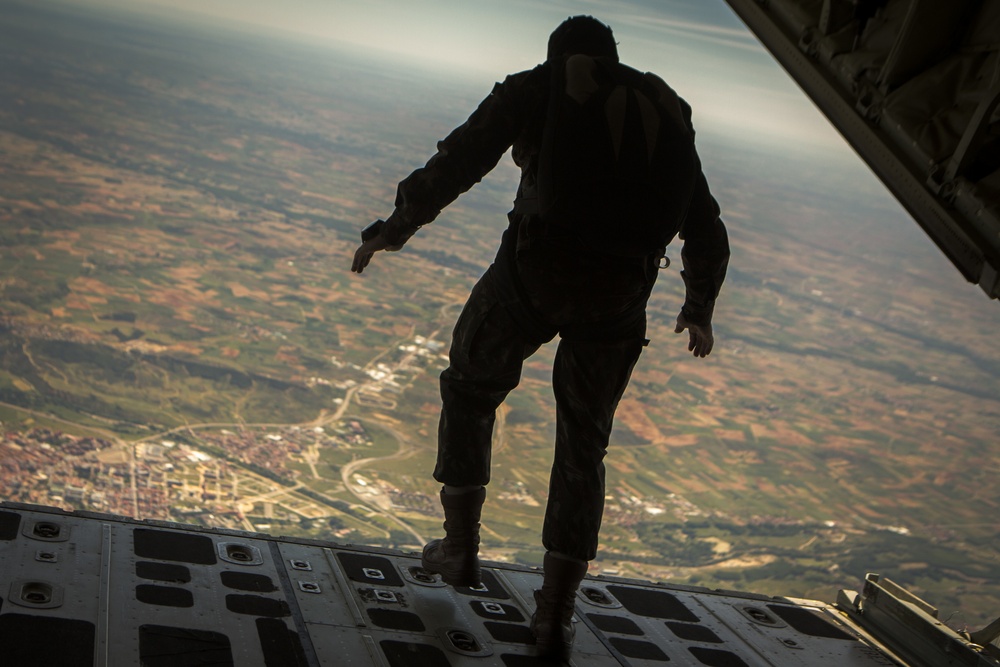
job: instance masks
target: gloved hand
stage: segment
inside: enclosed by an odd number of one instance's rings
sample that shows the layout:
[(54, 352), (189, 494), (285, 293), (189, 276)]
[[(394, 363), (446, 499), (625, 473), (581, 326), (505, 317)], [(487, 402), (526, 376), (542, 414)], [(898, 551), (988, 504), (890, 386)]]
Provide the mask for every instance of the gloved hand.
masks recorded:
[(362, 243), (356, 251), (353, 261), (351, 271), (361, 274), (370, 262), (375, 252), (388, 249), (388, 245), (383, 236), (380, 234)]
[(397, 251), (402, 248), (402, 245), (389, 246), (381, 230), (386, 221), (378, 220), (365, 228), (362, 232), (362, 244), (356, 251), (353, 261), (351, 271), (360, 274), (367, 267), (375, 253), (382, 250)]
[(710, 354), (714, 345), (714, 339), (712, 327), (710, 321), (702, 324), (696, 324), (690, 321), (682, 311), (678, 316), (674, 333), (681, 334), (686, 328), (689, 332), (689, 339), (688, 350), (693, 352), (694, 356), (703, 358)]

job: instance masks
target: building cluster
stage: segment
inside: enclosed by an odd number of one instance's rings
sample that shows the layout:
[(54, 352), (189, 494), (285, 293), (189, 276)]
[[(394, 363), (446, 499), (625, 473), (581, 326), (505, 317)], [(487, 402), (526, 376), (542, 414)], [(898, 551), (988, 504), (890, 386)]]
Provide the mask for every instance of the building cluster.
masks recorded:
[(162, 494), (148, 490), (150, 470), (145, 466), (133, 464), (126, 452), (109, 441), (91, 437), (80, 437), (46, 428), (35, 428), (22, 432), (5, 432), (0, 441), (0, 498), (9, 501), (31, 503), (73, 509), (80, 509), (159, 518), (166, 515), (166, 507)]
[(333, 426), (296, 426), (267, 429), (227, 429), (196, 432), (198, 446), (187, 443), (192, 434), (128, 444), (90, 437), (81, 437), (46, 428), (3, 433), (0, 443), (0, 499), (77, 510), (81, 509), (145, 518), (153, 518), (236, 528), (245, 526), (241, 508), (249, 498), (266, 497), (281, 489), (298, 474), (287, 465), (292, 460), (303, 460), (308, 449), (371, 446), (371, 436), (358, 420), (349, 420)]
[(622, 484), (606, 497), (605, 518), (620, 526), (631, 526), (666, 515), (681, 522), (698, 517), (705, 516), (704, 512), (691, 502), (674, 493), (669, 493), (650, 499), (644, 497), (634, 489)]
[(531, 494), (530, 490), (524, 482), (518, 480), (516, 481), (510, 481), (502, 485), (501, 489), (497, 494), (497, 500), (515, 502), (529, 506), (536, 507), (540, 506), (539, 501)]
[(355, 420), (349, 420), (343, 423), (343, 427), (335, 431), (336, 440), (345, 443), (350, 446), (372, 446), (372, 441), (371, 436), (359, 421)]
[(372, 366), (361, 369), (370, 379), (357, 394), (358, 403), (363, 406), (388, 410), (394, 410), (397, 405), (397, 396), (414, 383), (414, 379), (434, 363), (448, 358), (442, 354), (444, 342), (422, 336), (415, 336), (412, 342), (402, 344), (398, 346), (391, 360), (379, 362)]
[(393, 507), (400, 510), (413, 512), (432, 517), (442, 516), (439, 500), (430, 496), (425, 493), (404, 490), (394, 487), (388, 490), (388, 492)]
[(285, 480), (293, 480), (294, 474), (286, 465), (289, 457), (302, 453), (302, 445), (299, 440), (279, 433), (266, 433), (252, 429), (240, 429), (236, 431), (226, 430), (203, 432), (198, 435), (199, 439), (212, 448), (224, 452), (226, 456), (253, 467), (258, 471), (266, 471), (278, 478)]
[(233, 430), (203, 431), (198, 433), (198, 439), (211, 449), (224, 452), (226, 457), (245, 465), (255, 472), (286, 481), (293, 481), (298, 473), (288, 467), (289, 461), (303, 459), (306, 452), (311, 449), (332, 449), (355, 446), (368, 446), (372, 444), (371, 437), (358, 420), (349, 420), (334, 427), (314, 426), (288, 426), (263, 430), (250, 428)]
[(67, 326), (55, 326), (45, 323), (25, 322), (13, 317), (0, 317), (0, 326), (10, 332), (13, 336), (26, 339), (57, 340), (78, 343), (94, 343), (94, 335), (86, 330)]

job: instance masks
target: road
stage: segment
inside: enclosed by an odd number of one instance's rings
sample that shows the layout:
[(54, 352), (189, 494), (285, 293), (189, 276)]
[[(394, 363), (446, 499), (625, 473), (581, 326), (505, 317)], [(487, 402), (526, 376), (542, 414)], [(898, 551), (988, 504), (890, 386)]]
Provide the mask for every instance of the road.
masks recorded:
[[(378, 386), (379, 380), (370, 379), (347, 389), (342, 401), (332, 413), (322, 412), (313, 420), (301, 424), (233, 422), (211, 422), (181, 425), (127, 442), (112, 430), (84, 425), (47, 413), (3, 402), (0, 405), (33, 417), (87, 432), (128, 450), (131, 484), (128, 490), (132, 501), (134, 516), (139, 517), (139, 490), (136, 485), (138, 457), (136, 448), (143, 443), (159, 441), (184, 432), (194, 436), (196, 431), (203, 430), (251, 428), (258, 429), (324, 426), (344, 420), (358, 392)], [(404, 459), (414, 455), (416, 449), (406, 436), (383, 422), (378, 425), (391, 434), (399, 445), (394, 453), (385, 456), (361, 458), (341, 467), (341, 477), (345, 487), (357, 501), (412, 535), (419, 545), (428, 541), (410, 525), (374, 501), (370, 490), (353, 482), (353, 476), (365, 468), (386, 461)], [(381, 360), (415, 338), (415, 324), (404, 338), (394, 342), (380, 351), (365, 364), (362, 370), (366, 372), (374, 369)], [(452, 303), (441, 306), (438, 313), (441, 325), (427, 336), (427, 340), (436, 340), (444, 328), (444, 323), (453, 319), (449, 312), (461, 304)], [(320, 454), (319, 445), (313, 445), (304, 452), (304, 458), (314, 479), (322, 479), (316, 467)], [(494, 438), (495, 445), (502, 448), (505, 411), (498, 413), (497, 427)], [(410, 353), (403, 356), (396, 365), (397, 369), (409, 366), (417, 355)], [(287, 493), (306, 486), (300, 482), (291, 488), (275, 489), (274, 494)], [(235, 502), (241, 503), (266, 497), (258, 496), (254, 498), (237, 498)], [(249, 522), (244, 518), (243, 523), (251, 530)]]
[[(354, 460), (341, 468), (341, 479), (346, 489), (353, 494), (360, 503), (397, 524), (414, 537), (418, 544), (424, 544), (428, 541), (414, 528), (391, 512), (375, 505), (369, 491), (353, 482), (353, 476), (364, 468), (382, 461), (405, 459), (415, 454), (416, 449), (406, 436), (383, 422), (378, 425), (388, 432), (396, 439), (399, 447), (395, 453), (381, 457), (371, 457)], [(375, 380), (350, 388), (335, 413), (328, 421), (342, 420), (353, 398), (361, 389), (378, 384)], [(416, 328), (412, 328), (407, 337), (386, 348), (370, 360), (364, 367), (366, 371), (374, 368), (379, 361), (402, 344), (414, 338)], [(451, 320), (447, 310), (456, 308), (459, 304), (444, 304), (439, 310), (439, 320), (443, 323)], [(446, 325), (443, 324), (425, 338), (428, 340), (436, 340)], [(413, 358), (414, 354), (407, 354), (400, 361), (396, 368), (406, 366)], [(498, 432), (502, 432), (502, 425)]]
[(391, 512), (380, 507), (373, 501), (371, 492), (367, 491), (367, 487), (361, 487), (353, 481), (353, 476), (361, 469), (375, 463), (392, 460), (405, 459), (416, 453), (416, 449), (405, 436), (384, 423), (380, 423), (379, 427), (390, 433), (399, 442), (399, 447), (395, 453), (386, 456), (357, 459), (341, 467), (341, 478), (345, 488), (355, 496), (357, 500), (373, 511), (394, 522), (415, 538), (417, 544), (423, 544), (428, 541), (418, 532), (414, 528)]

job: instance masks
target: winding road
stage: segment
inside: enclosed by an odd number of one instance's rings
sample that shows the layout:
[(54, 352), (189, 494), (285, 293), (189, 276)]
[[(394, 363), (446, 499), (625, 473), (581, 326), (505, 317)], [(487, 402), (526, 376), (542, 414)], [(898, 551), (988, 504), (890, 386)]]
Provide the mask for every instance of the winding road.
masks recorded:
[[(131, 441), (126, 441), (113, 431), (97, 427), (87, 426), (46, 413), (11, 404), (0, 402), (1, 406), (38, 418), (89, 432), (128, 449), (132, 484), (130, 491), (135, 517), (139, 514), (138, 490), (135, 485), (137, 457), (137, 446), (143, 443), (160, 440), (175, 434), (188, 433), (193, 435), (196, 430), (234, 428), (277, 428), (321, 426), (338, 422), (345, 418), (355, 396), (362, 390), (380, 384), (376, 379), (349, 387), (342, 401), (333, 413), (322, 412), (310, 422), (290, 424), (272, 423), (230, 423), (220, 422), (189, 424), (175, 427)], [(378, 425), (396, 439), (399, 447), (394, 453), (384, 456), (362, 458), (352, 461), (341, 468), (341, 478), (345, 488), (365, 507), (394, 523), (415, 538), (417, 544), (424, 544), (427, 540), (410, 525), (374, 501), (371, 490), (354, 482), (352, 477), (363, 469), (383, 461), (407, 459), (418, 451), (406, 435), (383, 423)], [(403, 344), (413, 340), (416, 329), (414, 325), (406, 337), (386, 347), (366, 363), (362, 370), (369, 371), (382, 359)], [(305, 454), (305, 459), (315, 479), (322, 479), (315, 467), (319, 457), (318, 445), (314, 445)], [(498, 416), (494, 439), (494, 446), (502, 446), (505, 411), (500, 410)], [(448, 320), (447, 312), (460, 304), (444, 304), (439, 310), (439, 323)], [(427, 336), (427, 340), (435, 340), (444, 328), (444, 323)], [(397, 367), (407, 365), (412, 359), (414, 354), (408, 354), (400, 361)], [(292, 488), (280, 489), (284, 493), (306, 486), (299, 482)], [(362, 417), (353, 417), (362, 422)]]

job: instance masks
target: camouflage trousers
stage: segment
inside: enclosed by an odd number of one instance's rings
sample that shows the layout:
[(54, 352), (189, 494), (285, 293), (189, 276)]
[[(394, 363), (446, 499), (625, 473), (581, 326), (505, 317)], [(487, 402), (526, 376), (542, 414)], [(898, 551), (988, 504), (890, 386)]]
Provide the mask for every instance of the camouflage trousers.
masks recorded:
[[(578, 276), (555, 273), (546, 267), (521, 267), (519, 274), (523, 288), (518, 295), (495, 263), (475, 286), (454, 328), (449, 367), (441, 373), (440, 384), (443, 403), (439, 429), (439, 446), (434, 478), (444, 484), (458, 486), (486, 484), (490, 481), (491, 449), (496, 410), (519, 382), (523, 363), (544, 343), (560, 334), (552, 378), (556, 407), (556, 439), (542, 539), (545, 549), (589, 561), (596, 555), (605, 497), (605, 458), (615, 412), (645, 343), (645, 306), (650, 286), (630, 275), (618, 280), (597, 274)], [(525, 320), (533, 315), (544, 320), (541, 327), (526, 326)], [(532, 304), (526, 316), (524, 300)]]

